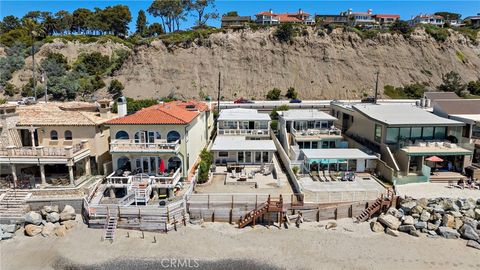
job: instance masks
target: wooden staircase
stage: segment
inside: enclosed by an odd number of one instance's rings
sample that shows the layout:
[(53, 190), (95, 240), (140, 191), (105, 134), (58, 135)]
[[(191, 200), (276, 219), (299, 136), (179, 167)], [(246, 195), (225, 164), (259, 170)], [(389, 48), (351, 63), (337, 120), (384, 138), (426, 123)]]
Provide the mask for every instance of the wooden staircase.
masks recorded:
[(272, 200), (269, 194), (268, 201), (264, 203), (257, 207), (253, 210), (247, 213), (244, 217), (240, 219), (239, 224), (238, 223), (239, 228), (243, 228), (252, 222), (254, 226), (256, 221), (256, 220), (263, 215), (269, 212), (278, 212), (282, 213), (284, 212), (283, 207), (283, 199), (281, 194), (279, 200)]
[(382, 194), (381, 195), (376, 201), (367, 207), (360, 215), (356, 217), (356, 221), (357, 223), (366, 221), (371, 218), (375, 214), (388, 208), (391, 206), (395, 198), (395, 194), (394, 193), (391, 189), (387, 189), (387, 193), (386, 195)]
[(28, 206), (26, 200), (29, 195), (29, 191), (19, 190), (10, 190), (6, 192), (0, 202), (0, 221), (10, 223), (10, 221), (23, 221), (27, 210), (28, 210)]
[(114, 240), (118, 222), (118, 212), (117, 208), (109, 208), (108, 210), (108, 214), (106, 220), (105, 229), (104, 240), (110, 240), (111, 242)]

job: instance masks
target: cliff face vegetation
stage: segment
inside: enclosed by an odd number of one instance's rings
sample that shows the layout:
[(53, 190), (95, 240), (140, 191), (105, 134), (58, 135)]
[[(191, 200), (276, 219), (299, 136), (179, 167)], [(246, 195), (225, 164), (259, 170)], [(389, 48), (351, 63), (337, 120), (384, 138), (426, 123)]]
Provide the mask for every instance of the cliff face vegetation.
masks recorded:
[[(433, 89), (442, 83), (442, 76), (451, 71), (457, 72), (465, 82), (480, 79), (480, 36), (475, 40), (451, 30), (446, 41), (438, 41), (421, 29), (416, 29), (408, 38), (398, 34), (380, 33), (373, 37), (363, 38), (354, 32), (343, 29), (333, 29), (329, 34), (322, 30), (306, 29), (290, 43), (281, 43), (275, 37), (272, 29), (255, 30), (226, 31), (214, 33), (207, 37), (198, 36), (192, 42), (176, 43), (169, 43), (157, 39), (148, 44), (137, 46), (131, 49), (117, 43), (87, 44), (56, 41), (43, 45), (37, 54), (39, 59), (52, 52), (62, 52), (71, 63), (82, 52), (98, 51), (105, 55), (111, 55), (118, 48), (132, 51), (121, 67), (105, 79), (106, 86), (112, 78), (120, 81), (125, 87), (123, 93), (127, 96), (135, 98), (159, 98), (171, 95), (187, 98), (196, 98), (207, 95), (217, 97), (218, 73), (221, 72), (222, 97), (229, 99), (240, 97), (263, 99), (268, 91), (276, 87), (285, 94), (287, 88), (294, 87), (299, 93), (300, 99), (353, 99), (372, 94), (375, 83), (375, 71), (380, 71), (380, 80), (379, 89), (383, 90), (384, 85), (400, 86), (413, 83), (422, 83)], [(28, 81), (31, 61), (27, 59), (24, 68), (15, 72), (10, 82), (20, 87)], [(97, 96), (107, 94), (105, 87), (97, 92)]]

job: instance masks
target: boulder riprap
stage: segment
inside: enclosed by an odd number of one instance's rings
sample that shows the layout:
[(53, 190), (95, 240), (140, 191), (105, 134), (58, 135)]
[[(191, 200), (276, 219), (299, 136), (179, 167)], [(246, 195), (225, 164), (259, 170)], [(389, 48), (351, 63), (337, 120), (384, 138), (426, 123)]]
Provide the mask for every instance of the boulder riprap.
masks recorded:
[(457, 199), (447, 198), (415, 199), (409, 197), (400, 199), (397, 205), (398, 209), (390, 208), (385, 213), (380, 215), (377, 220), (370, 223), (370, 227), (373, 232), (381, 232), (382, 230), (389, 235), (396, 236), (399, 232), (408, 234), (419, 238), (423, 232), (428, 235), (426, 236), (432, 238), (444, 237), (442, 238), (453, 239), (462, 238), (471, 241), (469, 246), (475, 247), (480, 245), (480, 199), (469, 199), (461, 198)]
[(60, 220), (63, 221), (70, 220), (74, 220), (76, 217), (75, 209), (71, 206), (66, 204), (63, 210), (60, 214)]
[(49, 222), (45, 224), (41, 232), (42, 236), (47, 237), (51, 235), (52, 235), (53, 232), (55, 228), (55, 225), (53, 223)]
[(54, 212), (58, 213), (60, 212), (59, 210), (59, 206), (57, 205), (48, 205), (50, 206), (46, 206), (42, 207), (41, 212), (41, 213), (44, 217), (48, 214)]
[(475, 248), (480, 250), (480, 242), (478, 241), (473, 240), (469, 240), (467, 243), (467, 246), (470, 247)]
[(29, 236), (34, 236), (42, 232), (42, 228), (43, 227), (32, 224), (27, 224), (25, 227), (25, 234)]
[(64, 225), (62, 225), (54, 229), (54, 232), (56, 236), (61, 237), (65, 236), (66, 234), (66, 229)]
[(42, 216), (36, 212), (32, 211), (29, 211), (25, 216), (25, 223), (29, 224), (40, 225), (42, 222)]
[(74, 220), (70, 220), (62, 222), (62, 225), (64, 225), (66, 230), (70, 230), (70, 229), (74, 228), (74, 227), (76, 223)]

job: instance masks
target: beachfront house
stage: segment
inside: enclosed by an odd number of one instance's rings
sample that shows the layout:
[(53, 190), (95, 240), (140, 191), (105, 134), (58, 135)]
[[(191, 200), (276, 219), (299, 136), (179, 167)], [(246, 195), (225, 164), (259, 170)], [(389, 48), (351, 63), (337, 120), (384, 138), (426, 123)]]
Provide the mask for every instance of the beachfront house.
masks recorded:
[(472, 158), (472, 162), (480, 165), (480, 100), (453, 99), (451, 100), (446, 99), (444, 100), (437, 100), (433, 106), (433, 113), (442, 117), (463, 122), (466, 126), (463, 130), (463, 137), (469, 138), (474, 146), (474, 154)]
[(439, 15), (429, 14), (419, 14), (419, 15), (412, 17), (410, 21), (409, 19), (409, 23), (412, 27), (413, 26), (424, 24), (434, 25), (439, 27), (443, 27), (445, 23), (445, 21), (443, 17)]
[(104, 124), (117, 116), (111, 112), (111, 100), (100, 100), (95, 103), (77, 102), (55, 103), (44, 103), (27, 106), (20, 106), (9, 104), (0, 105), (1, 138), (0, 151), (0, 177), (5, 180), (10, 177), (16, 188), (31, 188), (53, 186), (78, 185), (90, 175), (104, 174), (107, 170), (106, 166), (111, 160), (108, 150), (109, 131)]
[(186, 102), (180, 101), (172, 101), (142, 109), (132, 114), (109, 121), (105, 124), (109, 126), (112, 137), (110, 145), (114, 174), (126, 171), (128, 175), (143, 173), (157, 178), (186, 177), (197, 161), (200, 153), (209, 141), (210, 132), (213, 127), (213, 116), (207, 103), (191, 101)]
[(469, 16), (464, 19), (465, 24), (466, 23), (469, 23), (472, 27), (476, 28), (480, 27), (480, 13), (479, 13), (475, 16)]
[[(395, 180), (399, 183), (410, 181), (432, 181), (436, 178), (447, 177), (459, 177), (465, 166), (470, 166), (473, 152), (468, 140), (463, 136), (464, 123), (454, 120), (441, 117), (433, 114), (413, 105), (405, 104), (353, 104), (337, 102), (332, 102), (331, 111), (339, 120), (334, 124), (341, 130), (352, 146), (380, 154), (381, 160), (394, 171), (394, 175), (384, 177)], [(428, 162), (433, 156), (437, 162)], [(434, 175), (430, 176), (431, 169), (435, 171)]]
[(334, 127), (334, 123), (338, 119), (322, 111), (312, 109), (306, 110), (295, 110), (279, 111), (278, 129), (279, 139), (284, 149), (290, 156), (291, 160), (296, 160), (299, 158), (300, 150), (305, 149), (346, 148), (347, 146), (346, 142), (342, 141), (343, 138), (340, 130)]
[(309, 14), (304, 12), (300, 8), (299, 11), (295, 13), (273, 13), (273, 9), (269, 9), (271, 10), (261, 12), (256, 14), (256, 23), (263, 25), (272, 25), (286, 23), (302, 24), (309, 25), (315, 25), (315, 19)]
[(316, 20), (319, 24), (324, 26), (333, 25), (349, 25), (350, 21), (347, 15), (325, 15), (319, 14), (321, 15), (315, 15)]
[(240, 164), (255, 164), (270, 163), (276, 150), (274, 143), (270, 138), (270, 124), (271, 120), (269, 115), (265, 113), (260, 113), (256, 110), (252, 109), (247, 109), (238, 108), (234, 109), (225, 109), (221, 111), (217, 120), (217, 136), (211, 150), (214, 156), (214, 160), (216, 164), (226, 164), (230, 162), (234, 162)]
[(355, 173), (371, 172), (375, 171), (377, 156), (366, 153), (358, 149), (346, 148), (338, 148), (334, 149), (301, 149), (301, 160), (303, 160), (303, 168), (310, 173), (315, 172), (319, 175), (323, 175), (323, 171), (334, 172), (357, 172)]

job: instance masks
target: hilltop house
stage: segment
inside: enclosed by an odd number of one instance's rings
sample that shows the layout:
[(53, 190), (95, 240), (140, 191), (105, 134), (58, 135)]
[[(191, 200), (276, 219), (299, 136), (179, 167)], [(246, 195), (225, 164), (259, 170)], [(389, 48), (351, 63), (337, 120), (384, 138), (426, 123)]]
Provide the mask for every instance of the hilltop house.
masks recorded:
[(0, 105), (1, 134), (0, 157), (0, 176), (11, 175), (17, 187), (42, 187), (50, 185), (75, 185), (79, 183), (82, 176), (94, 174), (103, 174), (107, 168), (103, 166), (111, 160), (108, 151), (109, 131), (104, 124), (109, 120), (113, 119), (117, 115), (110, 112), (110, 100), (100, 100), (96, 104), (80, 102), (56, 103), (39, 104), (28, 106), (19, 106), (8, 104)]
[(221, 21), (221, 28), (243, 28), (247, 26), (251, 21), (251, 17), (249, 16), (222, 16)]
[(344, 15), (316, 15), (315, 17), (317, 22), (322, 25), (324, 26), (331, 25), (349, 25), (350, 23), (348, 16)]
[(315, 25), (315, 21), (313, 17), (309, 14), (304, 12), (300, 9), (297, 13), (273, 13), (272, 8), (268, 11), (264, 11), (256, 14), (256, 24), (267, 25), (276, 24), (289, 23), (302, 24), (311, 25)]
[(252, 109), (225, 109), (221, 111), (217, 121), (217, 136), (211, 149), (214, 155), (214, 161), (218, 164), (225, 164), (229, 162), (234, 162), (240, 164), (255, 164), (270, 163), (276, 150), (274, 143), (270, 138), (270, 124), (271, 120), (269, 115), (264, 113), (260, 113), (256, 110)]
[(409, 25), (413, 26), (421, 24), (428, 24), (443, 27), (445, 23), (445, 21), (443, 17), (439, 15), (427, 14), (420, 14), (409, 20)]
[(351, 26), (358, 27), (369, 28), (375, 25), (376, 22), (373, 14), (371, 9), (368, 9), (367, 12), (353, 12), (352, 9), (348, 9), (347, 11), (339, 13), (341, 14), (339, 15), (346, 16), (349, 18), (350, 24)]
[[(332, 102), (331, 106), (332, 114), (337, 116), (338, 120), (335, 124), (348, 139), (349, 143), (359, 148), (367, 148), (372, 152), (380, 154), (381, 160), (394, 170), (394, 175), (384, 177), (398, 183), (405, 183), (411, 181), (426, 181), (445, 176), (444, 172), (462, 172), (464, 167), (470, 165), (473, 151), (472, 146), (463, 135), (463, 128), (465, 124), (459, 121), (448, 119), (435, 115), (413, 105), (393, 104), (349, 104), (337, 102)], [(430, 176), (430, 167), (434, 167), (425, 160), (433, 155), (440, 158), (444, 161), (435, 165), (438, 172), (435, 176)], [(459, 174), (449, 173), (448, 176), (459, 176)]]
[[(110, 145), (110, 153), (112, 157), (114, 173), (119, 174), (119, 171), (127, 171), (131, 174), (142, 173), (160, 178), (169, 173), (173, 175), (186, 177), (196, 163), (200, 153), (209, 141), (210, 132), (213, 127), (213, 116), (207, 103), (191, 101), (186, 102), (180, 101), (173, 101), (142, 109), (136, 113), (108, 121), (106, 125), (110, 127), (112, 138)], [(126, 103), (120, 102), (120, 106), (126, 106)]]
[(383, 26), (389, 26), (400, 19), (400, 15), (396, 14), (374, 14), (373, 17), (378, 25)]
[(471, 23), (472, 26), (476, 28), (479, 27), (480, 27), (480, 13), (475, 16), (469, 16), (464, 19), (465, 24), (467, 22)]

